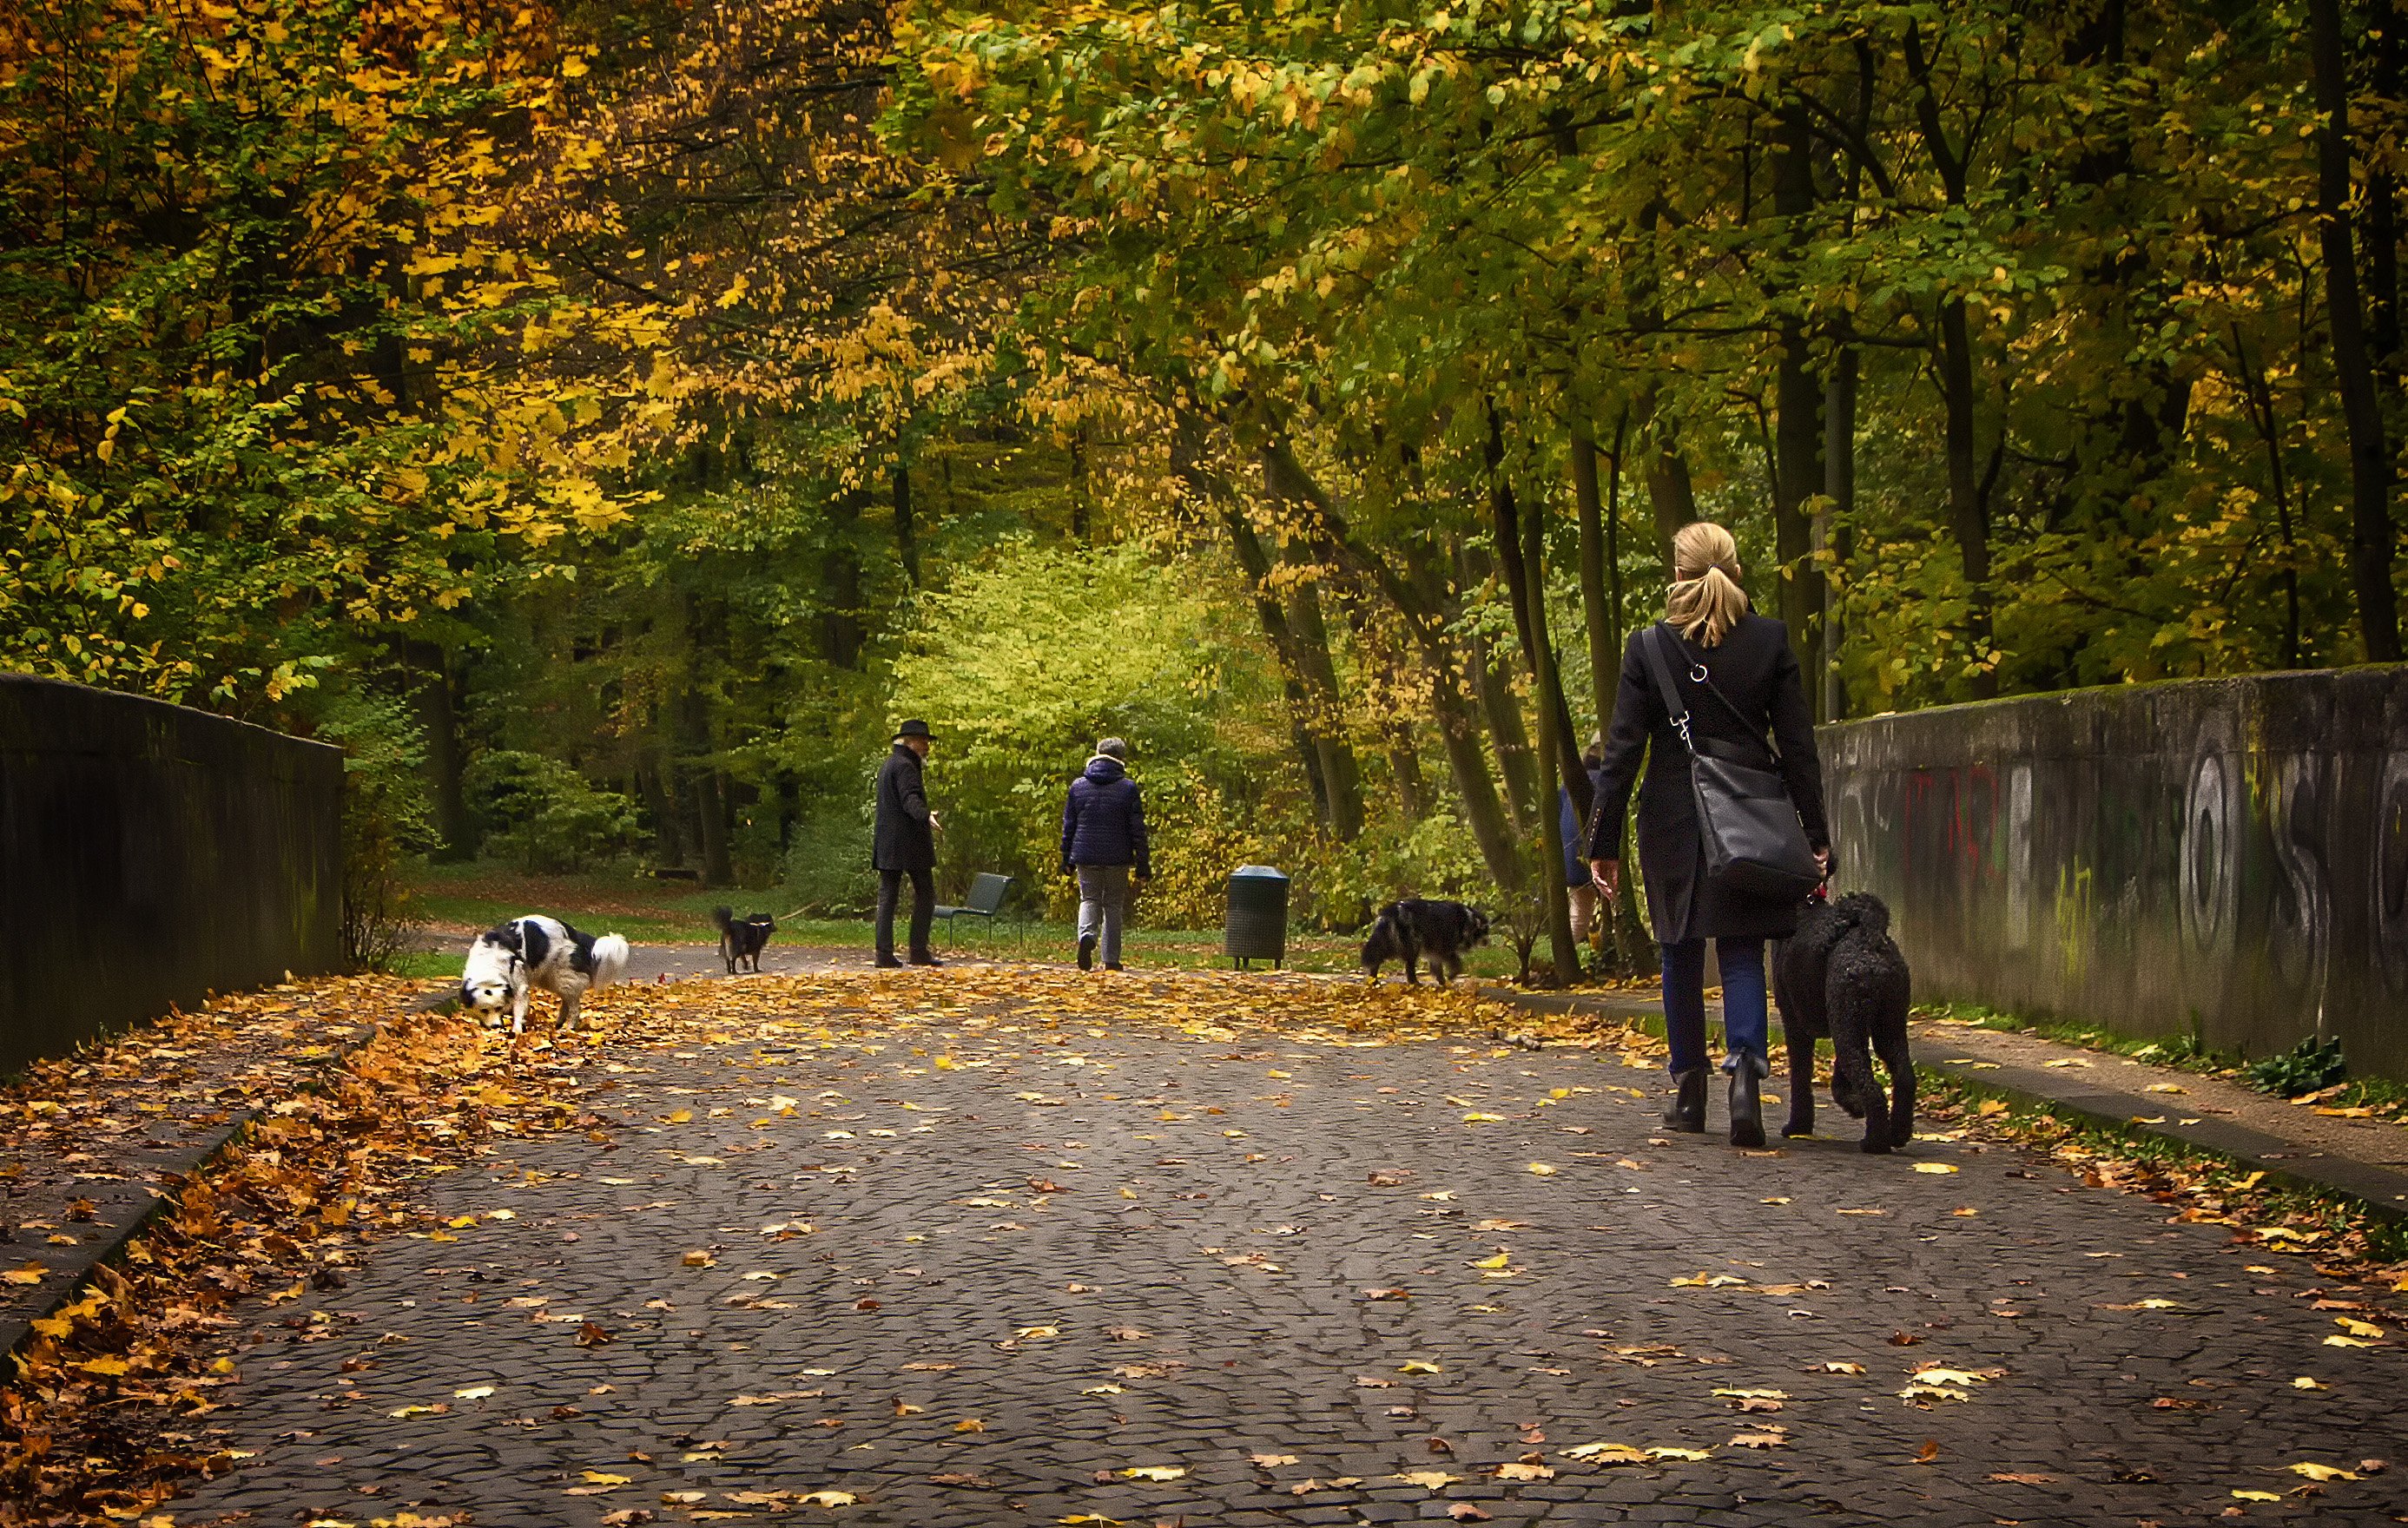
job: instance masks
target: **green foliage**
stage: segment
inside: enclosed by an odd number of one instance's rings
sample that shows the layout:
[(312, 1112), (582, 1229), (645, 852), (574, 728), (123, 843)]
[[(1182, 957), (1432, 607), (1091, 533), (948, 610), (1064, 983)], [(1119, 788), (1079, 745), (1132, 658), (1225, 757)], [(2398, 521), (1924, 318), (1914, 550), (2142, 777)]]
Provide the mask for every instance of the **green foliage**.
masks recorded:
[(339, 924), (346, 963), (352, 970), (393, 971), (423, 921), (410, 882), (417, 858), (434, 847), (437, 839), (418, 771), (424, 761), (423, 735), (405, 707), (392, 701), (353, 693), (329, 695), (317, 721), (317, 736), (345, 750), (342, 900)]
[(1130, 772), (1142, 788), (1156, 874), (1143, 903), (1148, 918), (1218, 921), (1226, 875), (1242, 862), (1278, 863), (1301, 880), (1297, 857), (1314, 844), (1310, 804), (1262, 764), (1279, 747), (1275, 682), (1261, 653), (1230, 618), (1226, 575), (1204, 560), (1162, 560), (1133, 545), (1089, 550), (1013, 540), (920, 600), (894, 673), (894, 713), (927, 717), (939, 739), (927, 777), (943, 822), (939, 856), (953, 878), (990, 869), (1019, 876), (1059, 911), (1075, 894), (1058, 872), (1060, 818), (1067, 789), (1102, 735), (1128, 740)]
[(2307, 1035), (2291, 1050), (2243, 1067), (2243, 1076), (2253, 1087), (2286, 1097), (2297, 1097), (2337, 1085), (2345, 1079), (2348, 1071), (2338, 1036), (2323, 1040)]
[(870, 793), (865, 790), (856, 802), (829, 801), (822, 809), (805, 814), (793, 824), (790, 846), (784, 856), (782, 880), (787, 892), (804, 912), (819, 916), (857, 916), (874, 909), (879, 881), (873, 866), (873, 839)]
[(639, 823), (635, 803), (621, 793), (596, 789), (570, 766), (539, 754), (506, 750), (484, 752), (467, 768), (466, 781), (485, 852), (510, 861), (526, 872), (566, 873), (610, 864), (631, 851), (638, 839)]

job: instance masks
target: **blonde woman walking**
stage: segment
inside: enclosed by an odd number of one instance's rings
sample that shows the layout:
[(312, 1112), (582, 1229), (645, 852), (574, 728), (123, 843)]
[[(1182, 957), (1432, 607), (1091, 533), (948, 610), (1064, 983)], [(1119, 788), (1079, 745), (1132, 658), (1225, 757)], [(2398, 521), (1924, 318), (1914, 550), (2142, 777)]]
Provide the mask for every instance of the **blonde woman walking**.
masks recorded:
[[(1587, 839), (1598, 890), (1609, 905), (1620, 881), (1621, 861), (1596, 851), (1618, 844), (1634, 784), (1638, 786), (1637, 838), (1653, 928), (1662, 952), (1663, 993), (1675, 1094), (1663, 1118), (1667, 1127), (1690, 1132), (1704, 1130), (1707, 1062), (1703, 993), (1705, 940), (1714, 939), (1722, 979), (1731, 1141), (1748, 1148), (1765, 1144), (1757, 1082), (1770, 1073), (1764, 940), (1792, 934), (1800, 909), (1794, 900), (1753, 896), (1711, 878), (1690, 778), (1691, 749), (1779, 770), (1820, 868), (1828, 875), (1830, 861), (1819, 762), (1799, 669), (1783, 622), (1750, 612), (1734, 538), (1720, 525), (1701, 521), (1685, 526), (1673, 537), (1673, 574), (1664, 620), (1629, 638)], [(1660, 660), (1686, 714), (1687, 738), (1676, 725), (1653, 664)]]

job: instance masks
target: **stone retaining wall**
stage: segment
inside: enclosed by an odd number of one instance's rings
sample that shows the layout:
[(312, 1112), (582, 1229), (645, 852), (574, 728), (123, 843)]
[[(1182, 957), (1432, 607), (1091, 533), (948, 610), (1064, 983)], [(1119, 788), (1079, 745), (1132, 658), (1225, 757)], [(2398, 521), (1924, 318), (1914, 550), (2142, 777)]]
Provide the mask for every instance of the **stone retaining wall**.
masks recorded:
[(208, 992), (257, 986), (339, 966), (342, 761), (339, 750), (220, 717), (147, 699), (13, 675), (0, 675), (0, 1073), (68, 1050), (92, 1036), (199, 1003)]
[(2382, 667), (2101, 689), (1934, 709), (1832, 726), (1821, 734), (1843, 885), (1882, 893), (1914, 967), (1918, 998), (1974, 1001), (2023, 1013), (2081, 1019), (2143, 1036), (2196, 1032), (2214, 1049), (2260, 1057), (2313, 1034), (2339, 1035), (2355, 1070), (2408, 1078), (2408, 668)]

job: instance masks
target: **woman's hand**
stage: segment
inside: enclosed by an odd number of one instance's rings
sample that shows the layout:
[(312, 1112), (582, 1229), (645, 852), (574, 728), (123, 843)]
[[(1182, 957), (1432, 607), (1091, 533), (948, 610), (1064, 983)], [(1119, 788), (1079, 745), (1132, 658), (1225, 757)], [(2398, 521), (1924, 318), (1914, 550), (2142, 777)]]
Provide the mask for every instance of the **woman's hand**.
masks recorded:
[(1831, 869), (1831, 850), (1827, 847), (1814, 850), (1814, 858), (1824, 882), (1828, 883)]
[(1589, 862), (1590, 872), (1603, 897), (1610, 900), (1618, 895), (1621, 868), (1620, 859), (1594, 859)]

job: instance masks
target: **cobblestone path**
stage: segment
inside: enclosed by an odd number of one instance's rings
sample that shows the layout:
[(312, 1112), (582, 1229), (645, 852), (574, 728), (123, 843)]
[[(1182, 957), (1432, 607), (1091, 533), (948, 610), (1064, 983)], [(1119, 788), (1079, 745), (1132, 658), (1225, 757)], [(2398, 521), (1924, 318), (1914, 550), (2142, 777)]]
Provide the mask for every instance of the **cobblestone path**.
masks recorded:
[[(855, 985), (862, 1029), (675, 1021), (537, 1063), (573, 1070), (604, 1126), (496, 1142), (476, 1166), (437, 1179), (453, 1239), (380, 1242), (343, 1289), (280, 1307), (247, 1351), (223, 1441), (251, 1457), (175, 1506), (174, 1522), (366, 1522), (408, 1510), (485, 1525), (751, 1520), (889, 1525), (1648, 1522), (2146, 1523), (2232, 1517), (2373, 1523), (2402, 1510), (2401, 1446), (2404, 1368), (2385, 1292), (2320, 1285), (2307, 1258), (2276, 1257), (1995, 1143), (1937, 1139), (1885, 1160), (1828, 1137), (1754, 1156), (1654, 1129), (1653, 1072), (1613, 1050), (1178, 1026), (1179, 983), (1096, 979), (1057, 1027), (948, 1003), (942, 983)], [(776, 1014), (775, 980), (709, 985)], [(2318, 1484), (2294, 1464), (2351, 1471)]]

